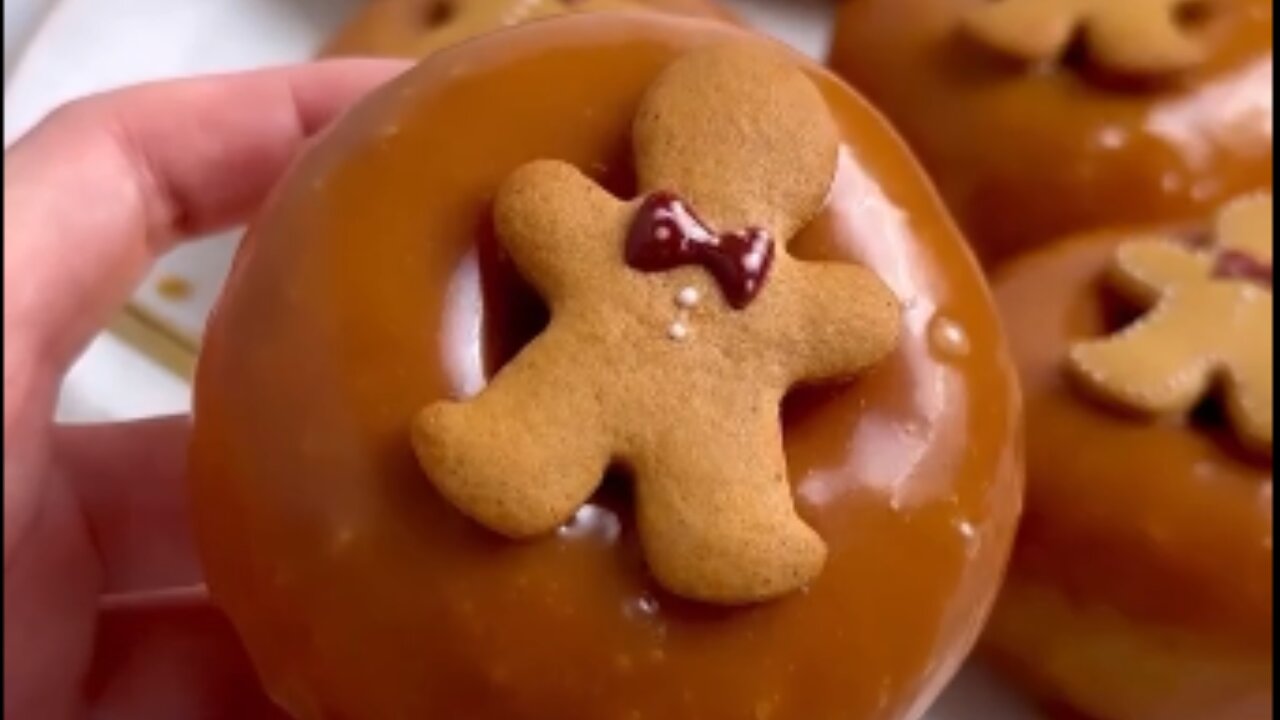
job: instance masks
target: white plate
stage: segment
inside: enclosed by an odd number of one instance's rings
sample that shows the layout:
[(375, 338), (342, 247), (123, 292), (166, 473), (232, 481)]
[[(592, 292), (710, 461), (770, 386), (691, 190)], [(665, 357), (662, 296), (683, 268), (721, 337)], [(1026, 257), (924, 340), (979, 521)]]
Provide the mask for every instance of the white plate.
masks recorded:
[[(358, 0), (57, 0), (42, 19), (42, 9), (50, 0), (5, 0), (5, 20), (31, 28), (38, 22), (34, 35), (24, 39), (21, 27), (6, 33), (5, 146), (60, 103), (85, 94), (144, 80), (246, 68), (307, 59)], [(68, 421), (119, 419), (187, 411), (190, 391), (185, 382), (116, 337), (100, 336), (74, 367), (63, 388), (58, 417)], [(183, 247), (162, 260), (137, 292), (133, 303), (187, 337), (197, 339), (228, 267), (238, 233), (228, 233), (212, 240)], [(831, 7), (825, 0), (724, 0), (752, 23), (820, 60), (828, 43)], [(930, 720), (1027, 720), (1034, 715), (985, 670), (970, 663), (926, 717)], [(156, 290), (157, 281), (175, 275), (191, 286), (189, 296), (176, 302)]]

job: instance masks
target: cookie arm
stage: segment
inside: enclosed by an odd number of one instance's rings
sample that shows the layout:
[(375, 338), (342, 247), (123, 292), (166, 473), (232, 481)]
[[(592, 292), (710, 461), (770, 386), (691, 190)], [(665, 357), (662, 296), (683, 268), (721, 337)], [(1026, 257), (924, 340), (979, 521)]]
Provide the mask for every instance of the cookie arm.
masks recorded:
[(600, 273), (621, 265), (622, 249), (617, 238), (621, 237), (619, 223), (624, 222), (625, 205), (611, 196), (573, 166), (560, 161), (538, 160), (516, 169), (499, 188), (494, 203), (494, 220), (499, 239), (525, 278), (553, 305), (587, 283), (598, 282)]
[(590, 378), (567, 382), (565, 358), (574, 356), (574, 334), (554, 322), (505, 366), (476, 398), (465, 402), (440, 401), (425, 408), (413, 421), (412, 444), (422, 469), (440, 494), (464, 514), (493, 531), (509, 537), (522, 538), (549, 532), (570, 518), (600, 483), (612, 455), (605, 410)]
[(1229, 362), (1225, 396), (1227, 412), (1243, 444), (1268, 456), (1272, 455), (1274, 366), (1273, 357), (1273, 309), (1269, 298), (1264, 300), (1259, 293), (1252, 306), (1242, 311), (1240, 325), (1231, 334), (1239, 344), (1235, 349)]
[(1188, 411), (1207, 391), (1215, 365), (1212, 352), (1217, 340), (1213, 328), (1201, 325), (1195, 319), (1203, 310), (1195, 306), (1199, 297), (1176, 294), (1169, 296), (1143, 318), (1116, 334), (1100, 339), (1084, 341), (1073, 346), (1068, 356), (1068, 367), (1079, 383), (1102, 399), (1148, 414), (1178, 413)]
[(898, 300), (884, 283), (868, 269), (852, 263), (791, 262), (783, 292), (769, 298), (779, 306), (770, 313), (775, 317), (777, 339), (772, 343), (778, 350), (777, 358), (788, 382), (847, 378), (881, 359), (896, 345), (901, 323), (901, 308)]
[(1075, 10), (1035, 0), (1007, 0), (1000, 2), (978, 5), (963, 16), (963, 29), (973, 37), (999, 50), (1025, 60), (1043, 60), (1055, 56), (1066, 46), (1079, 20)]

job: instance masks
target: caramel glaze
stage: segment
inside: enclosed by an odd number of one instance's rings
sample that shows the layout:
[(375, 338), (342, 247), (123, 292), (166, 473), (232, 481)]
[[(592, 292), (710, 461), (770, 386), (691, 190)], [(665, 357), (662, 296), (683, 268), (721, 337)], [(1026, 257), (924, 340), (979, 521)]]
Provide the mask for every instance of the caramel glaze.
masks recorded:
[(990, 264), (1063, 235), (1119, 225), (1180, 221), (1201, 215), (1236, 194), (1270, 184), (1272, 143), (1272, 3), (1268, 0), (1229, 0), (1209, 4), (1198, 30), (1209, 52), (1205, 62), (1182, 77), (1145, 84), (1103, 77), (1084, 60), (1070, 54), (1059, 68), (1025, 68), (1010, 62), (963, 36), (956, 27), (961, 13), (987, 0), (847, 0), (840, 9), (831, 61), (833, 67), (887, 114), (925, 166), (983, 261)]
[(1104, 718), (1252, 720), (1270, 715), (1272, 636), (1272, 465), (1266, 458), (1250, 457), (1237, 445), (1214, 400), (1187, 420), (1137, 418), (1096, 404), (1076, 389), (1062, 369), (1071, 342), (1108, 333), (1135, 316), (1100, 285), (1117, 244), (1134, 233), (1105, 232), (1055, 244), (1008, 264), (993, 282), (1026, 398), (1028, 500), (1007, 584), (989, 632), (990, 645), (1005, 662), (1037, 688)]
[[(904, 302), (904, 329), (898, 351), (853, 384), (791, 394), (784, 409), (786, 451), (800, 511), (831, 548), (827, 567), (814, 585), (782, 600), (744, 609), (716, 609), (661, 594), (644, 571), (623, 482), (612, 481), (559, 532), (537, 542), (502, 541), (471, 524), (431, 491), (407, 444), (410, 417), (432, 399), (473, 393), (546, 315), (495, 250), (488, 213), (494, 188), (517, 165), (544, 156), (574, 162), (621, 196), (633, 193), (628, 134), (639, 97), (658, 71), (688, 47), (744, 36), (725, 25), (646, 14), (601, 13), (530, 24), (443, 51), (375, 94), (344, 118), (293, 169), (247, 237), (208, 332), (198, 375), (191, 474), (199, 537), (211, 592), (239, 628), (270, 692), (299, 718), (736, 718), (913, 718), (953, 673), (978, 634), (1004, 566), (1021, 500), (1020, 402), (990, 295), (950, 219), (915, 163), (874, 111), (824, 70), (798, 57), (831, 106), (845, 142), (830, 205), (791, 244), (796, 255), (861, 261), (878, 271)], [(952, 331), (938, 344), (938, 322)]]

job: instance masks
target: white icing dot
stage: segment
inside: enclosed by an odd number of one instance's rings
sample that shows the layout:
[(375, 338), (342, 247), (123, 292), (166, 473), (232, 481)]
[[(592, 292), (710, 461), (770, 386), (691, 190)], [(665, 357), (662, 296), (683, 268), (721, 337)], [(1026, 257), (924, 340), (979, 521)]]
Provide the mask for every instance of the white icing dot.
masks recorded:
[(676, 296), (676, 302), (677, 306), (687, 309), (696, 306), (700, 299), (700, 293), (696, 287), (688, 286), (681, 289)]
[(688, 335), (689, 330), (687, 326), (681, 322), (677, 321), (672, 323), (668, 328), (668, 337), (673, 340), (678, 341), (685, 339)]
[(660, 241), (664, 241), (670, 238), (671, 232), (668, 227), (659, 225), (654, 231), (654, 237)]

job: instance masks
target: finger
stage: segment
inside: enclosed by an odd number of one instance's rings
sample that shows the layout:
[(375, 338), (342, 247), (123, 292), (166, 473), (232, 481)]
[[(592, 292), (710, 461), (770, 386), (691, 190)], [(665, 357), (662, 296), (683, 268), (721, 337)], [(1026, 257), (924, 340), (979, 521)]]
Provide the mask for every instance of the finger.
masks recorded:
[[(45, 484), (44, 501), (39, 511), (28, 515), (18, 544), (7, 544), (4, 580), (4, 718), (71, 718), (83, 715), (80, 696), (70, 691), (89, 666), (94, 613), (100, 580), (98, 563), (85, 549), (88, 541), (86, 528), (75, 510), (74, 492), (57, 477)], [(13, 518), (6, 492), (5, 527), (7, 543)], [(10, 479), (6, 473), (6, 491)]]
[(185, 465), (191, 423), (187, 417), (172, 417), (140, 421), (89, 426), (66, 426), (55, 428), (52, 448), (57, 467), (78, 497), (88, 533), (101, 561), (104, 593), (119, 593), (195, 584), (202, 581), (191, 523), (185, 481)]
[(166, 606), (105, 609), (99, 614), (97, 644), (87, 684), (88, 700), (101, 720), (168, 720), (174, 718), (206, 718), (210, 720), (287, 720), (286, 716), (267, 698), (230, 623), (220, 611), (205, 602), (186, 602)]
[(5, 339), (62, 369), (126, 298), (151, 260), (180, 238), (241, 221), (260, 201), (305, 140), (361, 95), (401, 71), (406, 63), (394, 61), (343, 60), (217, 77), (157, 83), (99, 95), (67, 105), (50, 116), (5, 154)]

